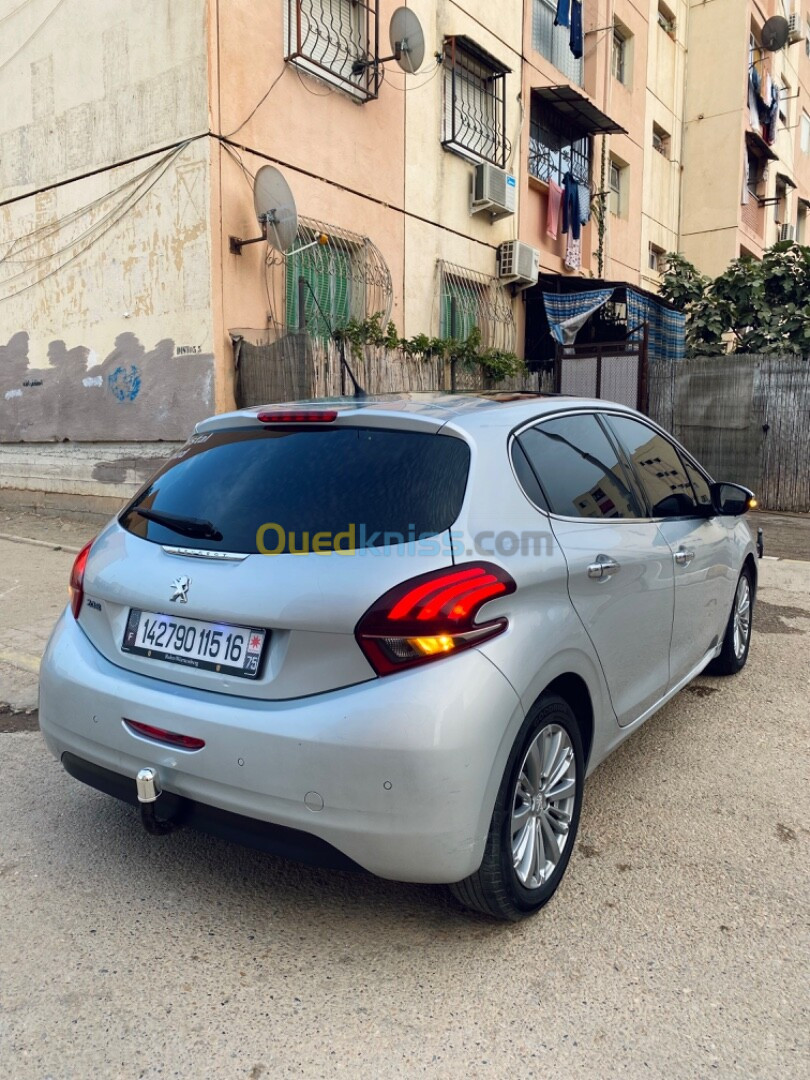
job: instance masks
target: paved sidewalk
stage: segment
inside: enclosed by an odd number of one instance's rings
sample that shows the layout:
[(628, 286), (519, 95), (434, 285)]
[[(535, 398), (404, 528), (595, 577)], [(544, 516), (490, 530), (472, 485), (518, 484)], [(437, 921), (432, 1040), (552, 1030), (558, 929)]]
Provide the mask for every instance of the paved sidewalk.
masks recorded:
[[(82, 1080), (88, 1077), (201, 1078), (350, 1077), (354, 1080), (423, 1077), (440, 1080), (557, 1074), (591, 1080), (614, 1077), (692, 1080), (697, 1077), (803, 1080), (810, 1074), (808, 991), (810, 987), (810, 777), (808, 773), (810, 561), (764, 561), (750, 663), (735, 679), (700, 678), (675, 698), (597, 770), (587, 786), (577, 850), (557, 898), (532, 921), (506, 927), (458, 910), (441, 890), (304, 867), (184, 830), (159, 839), (146, 835), (132, 809), (74, 782), (49, 754), (29, 714), (11, 734), (10, 713), (0, 711), (0, 927), (0, 1078)], [(0, 540), (0, 701), (34, 708), (38, 660), (53, 621), (64, 604), (72, 553)]]

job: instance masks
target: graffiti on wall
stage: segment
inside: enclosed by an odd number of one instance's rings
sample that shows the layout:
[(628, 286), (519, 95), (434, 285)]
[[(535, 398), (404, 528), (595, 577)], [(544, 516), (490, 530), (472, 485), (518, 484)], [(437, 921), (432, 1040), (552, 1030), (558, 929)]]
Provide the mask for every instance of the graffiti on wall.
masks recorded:
[(173, 339), (163, 339), (148, 350), (134, 333), (119, 333), (111, 350), (102, 360), (86, 346), (68, 348), (62, 339), (49, 342), (47, 367), (31, 367), (28, 332), (23, 331), (13, 334), (5, 345), (0, 344), (0, 442), (184, 440), (194, 423), (213, 412), (213, 355), (176, 347)]

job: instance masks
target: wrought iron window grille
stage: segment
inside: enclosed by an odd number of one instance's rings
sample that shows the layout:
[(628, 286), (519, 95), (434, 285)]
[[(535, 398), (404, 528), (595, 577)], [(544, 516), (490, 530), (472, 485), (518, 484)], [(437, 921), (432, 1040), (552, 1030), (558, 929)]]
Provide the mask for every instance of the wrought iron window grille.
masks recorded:
[(591, 138), (558, 116), (550, 109), (542, 109), (539, 103), (533, 102), (531, 112), (528, 164), (529, 174), (546, 184), (551, 180), (560, 185), (565, 174), (570, 172), (577, 183), (590, 186)]
[(378, 62), (379, 57), (378, 0), (284, 0), (285, 59), (306, 73), (316, 76), (347, 92), (362, 102), (376, 99), (383, 75)]
[(512, 146), (506, 135), (506, 111), (505, 78), (509, 70), (465, 37), (449, 37), (444, 42), (444, 108), (442, 145), (474, 159), (489, 162), (501, 168), (505, 167)]
[[(369, 237), (314, 219), (300, 216), (297, 238), (291, 251), (283, 255), (270, 248), (266, 259), (268, 301), (275, 315), (271, 321), (292, 330), (306, 331), (312, 337), (325, 340), (353, 319), (360, 321), (379, 313), (383, 327), (389, 319), (393, 300), (392, 276), (382, 254)], [(321, 234), (329, 238), (327, 244), (312, 244)]]
[(481, 346), (514, 352), (516, 341), (516, 327), (512, 299), (497, 278), (438, 259), (437, 263), (439, 312), (438, 329), (441, 337), (465, 340), (475, 327), (481, 332)]

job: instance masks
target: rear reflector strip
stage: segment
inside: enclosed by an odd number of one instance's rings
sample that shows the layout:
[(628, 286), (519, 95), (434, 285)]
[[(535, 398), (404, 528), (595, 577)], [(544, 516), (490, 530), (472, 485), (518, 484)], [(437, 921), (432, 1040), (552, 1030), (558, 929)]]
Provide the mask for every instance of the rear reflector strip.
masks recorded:
[(180, 734), (125, 718), (124, 723), (136, 734), (179, 748), (192, 751), (202, 749), (205, 744), (204, 740), (197, 738)]
[(337, 410), (313, 410), (311, 411), (276, 411), (272, 412), (262, 411), (257, 414), (258, 421), (262, 423), (297, 424), (302, 423), (327, 423), (335, 421), (338, 416)]

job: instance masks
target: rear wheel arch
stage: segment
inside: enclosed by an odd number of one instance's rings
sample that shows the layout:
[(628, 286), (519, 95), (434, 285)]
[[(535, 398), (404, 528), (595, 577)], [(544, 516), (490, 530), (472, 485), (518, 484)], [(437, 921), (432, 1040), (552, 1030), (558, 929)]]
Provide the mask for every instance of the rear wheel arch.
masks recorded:
[(585, 764), (587, 770), (594, 734), (594, 713), (591, 695), (587, 685), (582, 677), (571, 672), (559, 676), (546, 686), (537, 700), (544, 696), (555, 694), (563, 698), (572, 710), (579, 726)]

